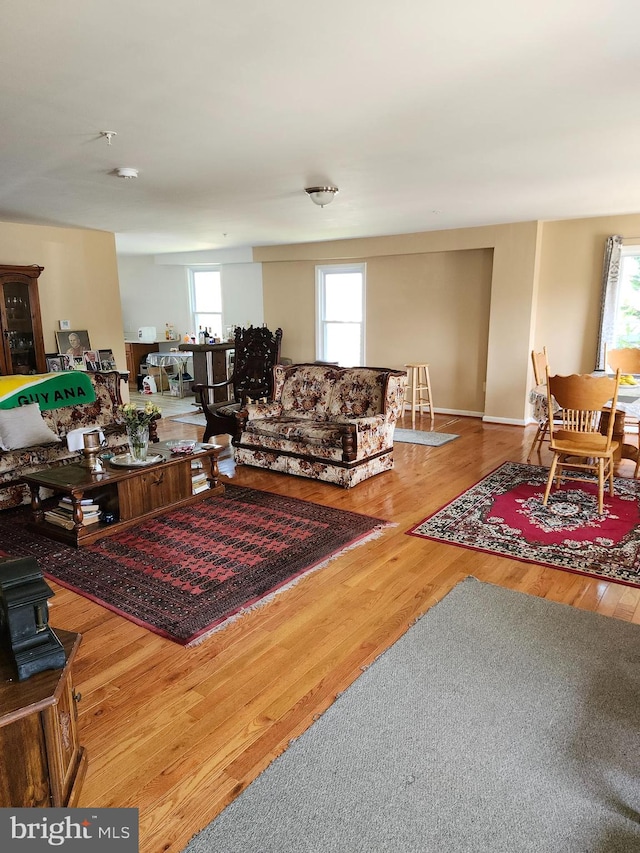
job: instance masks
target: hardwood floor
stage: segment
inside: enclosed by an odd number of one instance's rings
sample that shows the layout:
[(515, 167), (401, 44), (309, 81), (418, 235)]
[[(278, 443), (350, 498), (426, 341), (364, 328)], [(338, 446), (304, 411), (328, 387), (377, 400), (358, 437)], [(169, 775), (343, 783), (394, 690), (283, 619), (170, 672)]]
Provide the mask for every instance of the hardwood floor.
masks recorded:
[[(395, 641), (417, 618), (467, 576), (626, 620), (640, 622), (640, 590), (408, 536), (404, 532), (506, 460), (524, 461), (535, 429), (483, 424), (479, 419), (436, 416), (436, 428), (462, 437), (440, 448), (396, 443), (394, 471), (369, 480), (348, 491), (314, 481), (241, 467), (236, 470), (229, 450), (221, 455), (221, 472), (236, 483), (385, 518), (398, 524), (379, 538), (353, 550), (194, 648), (183, 649), (54, 584), (50, 624), (83, 635), (75, 669), (76, 690), (83, 694), (78, 713), (81, 738), (89, 753), (88, 771), (79, 806), (139, 807), (141, 852), (178, 851), (299, 734), (360, 674), (361, 669)], [(201, 437), (203, 429), (162, 419), (160, 437)], [(631, 477), (633, 465), (624, 461), (617, 473)]]

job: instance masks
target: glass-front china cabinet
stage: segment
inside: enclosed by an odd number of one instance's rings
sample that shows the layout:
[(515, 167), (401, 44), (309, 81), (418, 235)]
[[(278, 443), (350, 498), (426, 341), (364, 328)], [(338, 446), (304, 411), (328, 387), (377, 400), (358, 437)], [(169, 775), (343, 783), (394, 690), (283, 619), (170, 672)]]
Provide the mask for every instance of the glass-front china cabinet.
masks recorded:
[(0, 265), (0, 325), (2, 336), (2, 345), (0, 349), (0, 371), (1, 375), (46, 373), (45, 354), (38, 291), (38, 278), (44, 268), (39, 266), (12, 266)]

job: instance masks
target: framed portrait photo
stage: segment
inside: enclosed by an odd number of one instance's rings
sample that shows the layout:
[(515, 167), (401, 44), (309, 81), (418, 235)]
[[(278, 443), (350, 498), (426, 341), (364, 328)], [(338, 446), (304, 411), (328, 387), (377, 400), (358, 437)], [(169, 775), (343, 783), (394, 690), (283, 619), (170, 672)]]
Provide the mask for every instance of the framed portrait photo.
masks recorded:
[(57, 355), (51, 355), (53, 356), (46, 355), (47, 372), (60, 372), (66, 369), (64, 362), (61, 356)]
[(82, 353), (86, 371), (97, 371), (100, 369), (98, 356), (98, 352), (93, 350), (86, 350)]
[(116, 362), (113, 353), (112, 349), (104, 349), (102, 350), (98, 350), (98, 354), (101, 371), (110, 371), (117, 370)]
[(58, 353), (70, 355), (75, 358), (79, 357), (82, 358), (84, 351), (91, 350), (89, 335), (87, 330), (73, 330), (69, 331), (55, 331)]

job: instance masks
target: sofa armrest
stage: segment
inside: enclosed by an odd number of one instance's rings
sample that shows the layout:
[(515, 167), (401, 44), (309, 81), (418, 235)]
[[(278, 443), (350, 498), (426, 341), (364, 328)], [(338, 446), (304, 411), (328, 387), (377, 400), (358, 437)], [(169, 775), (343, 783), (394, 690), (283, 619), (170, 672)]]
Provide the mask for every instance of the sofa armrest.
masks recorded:
[(380, 414), (368, 417), (352, 419), (342, 436), (343, 458), (346, 461), (365, 458), (376, 454), (393, 446), (393, 437), (394, 423), (390, 423), (385, 415)]
[(243, 409), (247, 414), (246, 420), (250, 420), (282, 416), (283, 412), (282, 404), (278, 402), (257, 402), (253, 403), (247, 403)]
[(383, 426), (387, 420), (383, 414), (380, 414), (365, 418), (359, 418), (354, 421), (358, 432), (363, 432)]
[(407, 376), (406, 372), (398, 371), (394, 371), (389, 374), (384, 397), (384, 412), (385, 418), (388, 422), (395, 423), (403, 413), (405, 392), (407, 384)]

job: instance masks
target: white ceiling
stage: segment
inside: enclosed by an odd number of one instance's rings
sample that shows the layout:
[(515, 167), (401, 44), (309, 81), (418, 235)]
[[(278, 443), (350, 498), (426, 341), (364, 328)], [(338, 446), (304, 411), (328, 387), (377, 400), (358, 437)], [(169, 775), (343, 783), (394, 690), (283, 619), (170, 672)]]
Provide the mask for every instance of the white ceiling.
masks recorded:
[[(94, 228), (116, 232), (119, 253), (158, 253), (325, 240), (537, 219), (557, 219), (640, 211), (640, 4), (635, 0), (438, 0), (268, 0), (3, 0), (0, 39), (0, 220)], [(341, 191), (330, 206), (317, 208), (304, 193), (306, 185), (335, 183)], [(111, 174), (118, 167), (137, 167), (139, 178), (126, 181)], [(117, 131), (110, 147), (99, 131)]]

